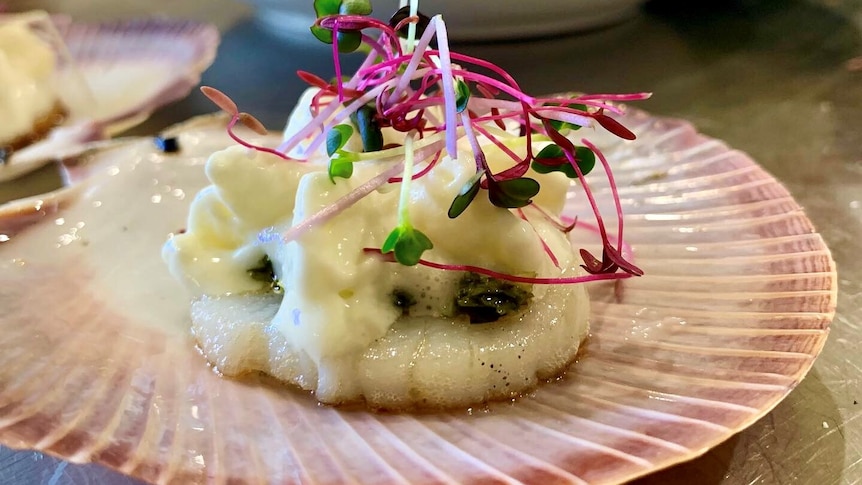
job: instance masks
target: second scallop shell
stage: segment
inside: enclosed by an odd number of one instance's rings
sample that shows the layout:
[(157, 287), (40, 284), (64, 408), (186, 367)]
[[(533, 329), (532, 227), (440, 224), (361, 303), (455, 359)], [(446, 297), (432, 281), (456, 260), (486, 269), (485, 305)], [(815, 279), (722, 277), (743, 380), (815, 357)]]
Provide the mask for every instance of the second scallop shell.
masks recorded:
[(61, 93), (70, 110), (65, 122), (52, 130), (47, 137), (15, 152), (5, 164), (0, 165), (0, 181), (9, 180), (36, 169), (60, 156), (68, 155), (81, 149), (83, 143), (104, 138), (142, 122), (156, 109), (186, 96), (199, 82), (201, 73), (213, 62), (219, 41), (218, 31), (211, 25), (190, 21), (167, 19), (153, 19), (94, 24), (78, 24), (61, 15), (49, 19), (64, 44), (56, 48), (67, 51), (71, 66), (65, 66), (76, 74), (69, 78), (75, 86)]

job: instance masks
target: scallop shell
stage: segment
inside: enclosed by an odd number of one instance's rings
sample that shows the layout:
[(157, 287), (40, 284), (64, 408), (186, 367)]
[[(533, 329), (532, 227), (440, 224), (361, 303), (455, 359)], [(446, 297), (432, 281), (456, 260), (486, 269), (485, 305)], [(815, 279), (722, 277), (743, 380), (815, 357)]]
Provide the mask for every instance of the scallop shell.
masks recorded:
[[(0, 295), (0, 440), (11, 447), (37, 449), (78, 462), (94, 461), (148, 481), (160, 483), (505, 483), (619, 483), (697, 456), (765, 415), (801, 381), (825, 343), (836, 302), (836, 267), (825, 244), (788, 191), (747, 156), (697, 132), (687, 123), (631, 111), (624, 120), (640, 137), (636, 144), (597, 135), (596, 140), (614, 165), (626, 219), (626, 236), (646, 276), (614, 284), (592, 285), (592, 333), (583, 355), (565, 376), (516, 401), (429, 414), (385, 414), (317, 405), (313, 397), (259, 380), (237, 381), (217, 377), (194, 348), (188, 335), (187, 294), (168, 276), (158, 254), (166, 235), (183, 227), (189, 199), (204, 182), (201, 167), (209, 151), (228, 144), (221, 117), (198, 118), (176, 128), (182, 154), (160, 154), (148, 139), (128, 141), (68, 160), (69, 187), (51, 194), (7, 204), (0, 209)], [(609, 201), (609, 188), (599, 171), (590, 177), (598, 198)], [(591, 234), (575, 229), (576, 244), (593, 244)], [(570, 204), (588, 220), (574, 191)]]
[(49, 137), (15, 153), (0, 169), (0, 181), (10, 180), (40, 167), (60, 156), (69, 156), (80, 151), (84, 143), (104, 138), (142, 122), (156, 109), (186, 96), (199, 82), (201, 73), (213, 62), (220, 36), (214, 26), (185, 20), (157, 19), (126, 21), (91, 25), (74, 23), (67, 17), (52, 17), (57, 31), (64, 42), (81, 78), (92, 94), (92, 99), (85, 99), (85, 90), (66, 93), (67, 101), (72, 107), (68, 122), (53, 130)]

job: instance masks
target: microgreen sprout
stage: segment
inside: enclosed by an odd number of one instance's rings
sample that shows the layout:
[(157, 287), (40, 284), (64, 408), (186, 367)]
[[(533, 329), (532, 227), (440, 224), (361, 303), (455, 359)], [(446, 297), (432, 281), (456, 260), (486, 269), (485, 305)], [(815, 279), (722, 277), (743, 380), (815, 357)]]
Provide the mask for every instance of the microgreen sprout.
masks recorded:
[[(314, 0), (313, 5), (318, 18), (330, 16), (347, 15), (369, 15), (372, 11), (370, 1), (366, 0)], [(344, 32), (339, 31), (334, 39), (332, 30), (326, 29), (318, 25), (314, 25), (310, 28), (313, 35), (320, 40), (328, 44), (337, 43), (338, 51), (348, 53), (358, 49), (362, 42), (361, 34), (357, 32), (352, 32), (348, 31)]]
[[(317, 19), (310, 30), (320, 40), (332, 45), (336, 77), (329, 82), (311, 73), (298, 71), (299, 78), (317, 90), (311, 103), (312, 122), (288, 136), (275, 150), (246, 142), (232, 130), (238, 122), (259, 133), (263, 127), (251, 116), (241, 112), (231, 99), (213, 88), (204, 88), (204, 93), (232, 118), (227, 130), (232, 138), (244, 146), (292, 160), (286, 154), (301, 146), (304, 161), (324, 148), (329, 157), (329, 176), (333, 183), (352, 177), (355, 162), (372, 162), (381, 165), (379, 174), (281, 235), (286, 242), (321, 224), (385, 184), (400, 184), (397, 224), (379, 249), (369, 249), (389, 261), (453, 271), (469, 271), (509, 281), (535, 284), (570, 283), (623, 278), (643, 274), (630, 260), (633, 254), (623, 238), (623, 214), (609, 162), (595, 145), (584, 139), (575, 144), (569, 137), (582, 127), (597, 127), (628, 141), (636, 135), (616, 119), (624, 111), (618, 103), (648, 99), (649, 93), (615, 94), (580, 94), (540, 97), (525, 94), (512, 76), (494, 63), (449, 50), (445, 21), (440, 16), (428, 17), (417, 10), (417, 0), (411, 0), (385, 22), (370, 17), (371, 6), (368, 0), (314, 0)], [(549, 278), (502, 274), (485, 268), (437, 263), (421, 258), (434, 245), (426, 235), (412, 226), (409, 210), (411, 182), (431, 174), (441, 157), (459, 158), (459, 149), (468, 153), (476, 163), (475, 171), (453, 198), (447, 215), (457, 219), (481, 196), (503, 210), (512, 210), (531, 225), (524, 212), (531, 209), (566, 234), (576, 223), (565, 216), (556, 217), (532, 201), (542, 190), (540, 182), (529, 173), (561, 172), (582, 188), (595, 219), (595, 225), (579, 222), (584, 227), (594, 227), (602, 242), (601, 256), (579, 250), (588, 276)], [(614, 198), (618, 227), (611, 239), (586, 176), (592, 173), (597, 162), (602, 164)], [(341, 76), (340, 52), (362, 51), (366, 58), (351, 77)], [(493, 145), (511, 161), (509, 167), (495, 173), (488, 165), (483, 149)], [(345, 149), (352, 136), (362, 141), (362, 152)], [(527, 150), (519, 152), (509, 147), (509, 140), (520, 140)], [(541, 245), (555, 265), (559, 263), (541, 236)], [(403, 132), (403, 142), (389, 138)], [(458, 143), (462, 138), (469, 142), (469, 148)]]
[(493, 205), (503, 208), (519, 208), (524, 207), (530, 204), (532, 197), (536, 196), (540, 189), (540, 184), (535, 180), (531, 178), (522, 177), (503, 180), (499, 181), (495, 180), (493, 176), (488, 176), (487, 180), (489, 199)]
[(362, 142), (364, 152), (376, 152), (382, 150), (384, 143), (384, 139), (381, 127), (375, 120), (376, 114), (375, 108), (366, 105), (361, 107), (350, 115), (350, 119), (357, 128)]
[(470, 97), (470, 91), (468, 86), (466, 82), (460, 80), (455, 83), (456, 101), (456, 112), (460, 113), (464, 111), (467, 107)]
[(349, 125), (342, 124), (332, 128), (327, 135), (326, 147), (327, 153), (330, 157), (330, 161), (328, 169), (328, 173), (330, 180), (335, 184), (335, 177), (346, 178), (350, 178), (353, 173), (353, 160), (350, 154), (343, 149), (349, 139), (353, 134), (353, 128)]
[(241, 123), (254, 132), (261, 135), (267, 135), (267, 131), (261, 122), (251, 115), (243, 112), (239, 112), (237, 105), (225, 94), (217, 89), (207, 86), (203, 86), (200, 91), (223, 111), (231, 116), (227, 129), (229, 136), (239, 144), (251, 149), (272, 154), (286, 160), (291, 159), (284, 153), (277, 150), (252, 144), (239, 137), (233, 130), (237, 123)]
[(426, 235), (412, 226), (409, 215), (410, 189), (412, 178), (414, 156), (412, 135), (408, 135), (405, 139), (405, 154), (404, 173), (402, 178), (398, 212), (398, 226), (391, 231), (381, 248), (382, 253), (393, 253), (396, 260), (403, 265), (410, 266), (416, 265), (425, 251), (433, 248), (433, 243)]
[(466, 184), (462, 187), (450, 206), (448, 213), (448, 217), (453, 219), (456, 218), (464, 212), (479, 192), (481, 179), (484, 174), (483, 172), (478, 172), (470, 178)]
[[(530, 167), (537, 173), (550, 173), (556, 171), (562, 172), (568, 177), (573, 179), (578, 177), (573, 165), (569, 162), (563, 149), (559, 145), (551, 144), (542, 149), (535, 157)], [(584, 147), (574, 147), (576, 164), (583, 175), (589, 174), (595, 166), (595, 154), (590, 148)]]

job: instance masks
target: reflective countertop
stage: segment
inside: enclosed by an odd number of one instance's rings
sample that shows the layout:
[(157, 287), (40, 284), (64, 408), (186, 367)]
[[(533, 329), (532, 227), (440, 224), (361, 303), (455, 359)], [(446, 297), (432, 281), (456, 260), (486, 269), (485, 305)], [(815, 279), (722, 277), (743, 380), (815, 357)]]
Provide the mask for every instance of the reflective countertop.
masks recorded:
[[(654, 0), (636, 17), (608, 28), (550, 39), (459, 45), (457, 50), (494, 61), (512, 73), (527, 92), (544, 93), (576, 89), (588, 92), (653, 91), (655, 97), (638, 105), (656, 114), (684, 118), (694, 123), (700, 130), (746, 152), (787, 185), (832, 249), (839, 271), (839, 305), (828, 342), (807, 378), (767, 416), (697, 459), (641, 479), (637, 484), (862, 484), (862, 257), (862, 57), (862, 0), (734, 0), (691, 2)], [(279, 128), (302, 87), (294, 71), (331, 72), (327, 48), (308, 40), (304, 32), (272, 34), (256, 23), (250, 7), (227, 0), (210, 0), (206, 2), (78, 0), (14, 0), (12, 9), (44, 8), (51, 11), (72, 13), (77, 19), (87, 21), (158, 14), (214, 21), (224, 34), (216, 64), (204, 75), (203, 83), (217, 86), (272, 128)], [(31, 451), (14, 451), (0, 446), (0, 484), (125, 484), (138, 482), (96, 465), (76, 465)], [(132, 133), (149, 135), (174, 122), (213, 110), (211, 104), (197, 92), (188, 98), (161, 111)], [(21, 191), (36, 191), (53, 181), (44, 172), (21, 182)]]

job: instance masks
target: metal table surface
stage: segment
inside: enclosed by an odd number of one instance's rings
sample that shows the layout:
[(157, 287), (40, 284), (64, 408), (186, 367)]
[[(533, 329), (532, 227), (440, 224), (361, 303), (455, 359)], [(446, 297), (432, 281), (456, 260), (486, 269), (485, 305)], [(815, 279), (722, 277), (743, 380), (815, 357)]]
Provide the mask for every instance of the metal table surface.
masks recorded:
[[(638, 17), (613, 27), (575, 35), (518, 42), (460, 45), (458, 50), (492, 60), (509, 70), (528, 92), (550, 92), (574, 89), (597, 92), (654, 91), (654, 98), (639, 105), (656, 114), (687, 118), (704, 132), (745, 151), (788, 186), (830, 245), (839, 268), (839, 305), (828, 342), (807, 378), (767, 416), (698, 459), (638, 480), (637, 484), (807, 484), (862, 483), (862, 257), (862, 104), (862, 0), (716, 0), (697, 2), (653, 0)], [(204, 83), (218, 86), (271, 127), (278, 128), (302, 86), (293, 73), (299, 68), (320, 73), (330, 71), (327, 50), (301, 35), (278, 39), (255, 24), (249, 7), (229, 0), (209, 0), (205, 2), (78, 0), (13, 0), (15, 10), (37, 7), (74, 14), (80, 21), (154, 14), (173, 15), (209, 20), (218, 25), (224, 36), (217, 61), (204, 76)], [(31, 451), (14, 451), (0, 446), (0, 484), (125, 484), (138, 482), (96, 465), (75, 465)], [(213, 109), (198, 93), (158, 113), (134, 133), (151, 133), (169, 124)], [(38, 190), (46, 177), (35, 176), (21, 185), (28, 190)]]

